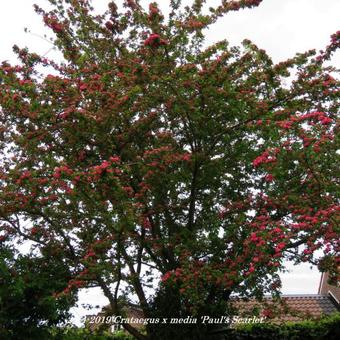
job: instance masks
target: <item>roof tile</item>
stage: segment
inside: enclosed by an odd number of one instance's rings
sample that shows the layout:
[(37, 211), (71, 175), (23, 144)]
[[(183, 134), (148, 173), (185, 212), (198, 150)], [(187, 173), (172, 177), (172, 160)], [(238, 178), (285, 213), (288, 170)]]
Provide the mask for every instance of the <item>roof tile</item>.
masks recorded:
[(321, 295), (303, 295), (299, 296), (281, 296), (281, 302), (273, 300), (271, 297), (265, 297), (263, 301), (261, 302), (251, 299), (246, 301), (241, 299), (233, 298), (233, 305), (238, 311), (239, 315), (254, 315), (255, 313), (254, 309), (258, 309), (260, 315), (267, 315), (271, 318), (273, 322), (294, 321), (301, 321), (305, 319), (316, 318), (320, 317), (325, 314), (331, 314), (338, 311), (338, 309), (329, 296)]

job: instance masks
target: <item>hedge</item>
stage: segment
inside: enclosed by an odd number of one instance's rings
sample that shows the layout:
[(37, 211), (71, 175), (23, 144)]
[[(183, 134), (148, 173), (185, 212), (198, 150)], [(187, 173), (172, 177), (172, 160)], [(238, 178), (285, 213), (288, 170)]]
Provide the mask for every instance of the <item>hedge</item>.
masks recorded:
[(122, 331), (118, 331), (113, 334), (108, 332), (103, 332), (99, 333), (90, 331), (89, 329), (83, 328), (69, 327), (64, 328), (58, 328), (60, 329), (55, 328), (50, 331), (51, 335), (51, 340), (109, 340), (134, 340), (134, 338)]
[(314, 339), (328, 339), (326, 340), (340, 339), (340, 313), (336, 313), (331, 316), (327, 316), (317, 320), (308, 320), (300, 322), (288, 322), (284, 324), (273, 324), (269, 323), (257, 324), (250, 324), (239, 326), (240, 327), (228, 331), (227, 335), (225, 335), (225, 339), (241, 340), (252, 339), (261, 339), (265, 340), (268, 339), (272, 340), (277, 339), (283, 340)]
[[(320, 340), (324, 339), (329, 340), (336, 340), (340, 339), (340, 313), (336, 313), (330, 316), (326, 316), (318, 320), (308, 320), (300, 322), (289, 322), (282, 324), (263, 323), (261, 324), (243, 324), (234, 329), (229, 329), (223, 334), (215, 335), (205, 340), (245, 340), (249, 339), (274, 340), (278, 339), (283, 340), (311, 340)], [(54, 328), (50, 330), (50, 338), (54, 340), (133, 340), (134, 338), (121, 331), (112, 334), (107, 332), (99, 333), (92, 333), (89, 329), (72, 327)]]

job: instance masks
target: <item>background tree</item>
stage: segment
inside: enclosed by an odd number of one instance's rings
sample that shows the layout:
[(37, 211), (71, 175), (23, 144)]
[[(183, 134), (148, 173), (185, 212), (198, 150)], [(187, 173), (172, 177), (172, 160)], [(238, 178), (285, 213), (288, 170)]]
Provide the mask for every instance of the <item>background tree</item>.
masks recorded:
[(75, 295), (68, 295), (56, 300), (53, 296), (53, 292), (66, 288), (70, 275), (68, 267), (62, 261), (62, 259), (37, 257), (33, 255), (25, 255), (15, 254), (14, 250), (4, 245), (0, 245), (0, 338), (5, 339), (26, 339), (49, 338), (49, 327), (60, 324), (67, 320), (70, 316), (69, 309), (75, 302)]
[[(337, 142), (336, 120), (339, 109), (339, 85), (334, 68), (323, 66), (339, 46), (340, 33), (333, 34), (330, 45), (320, 52), (310, 51), (275, 65), (265, 52), (246, 40), (241, 47), (230, 47), (225, 40), (204, 48), (204, 30), (226, 13), (260, 5), (261, 0), (222, 1), (217, 8), (206, 8), (204, 0), (196, 0), (183, 9), (180, 0), (171, 0), (167, 19), (154, 2), (145, 11), (136, 0), (127, 0), (121, 9), (112, 0), (105, 15), (95, 15), (88, 0), (49, 0), (55, 8), (49, 13), (36, 6), (46, 25), (56, 34), (54, 45), (64, 54), (64, 61), (59, 63), (15, 47), (22, 64), (15, 66), (3, 63), (0, 71), (1, 139), (1, 203), (2, 237), (14, 236), (33, 241), (43, 259), (53, 252), (60, 253), (72, 276), (67, 287), (56, 294), (57, 298), (83, 287), (98, 285), (107, 297), (114, 314), (121, 313), (120, 296), (129, 296), (137, 299), (146, 317), (168, 315), (172, 310), (175, 316), (221, 315), (228, 311), (230, 293), (260, 297), (266, 292), (278, 293), (280, 286), (279, 272), (284, 268), (284, 260), (309, 261), (338, 276), (339, 235), (336, 177)], [(207, 337), (205, 325), (180, 326), (184, 338)], [(127, 324), (123, 326), (138, 339), (158, 338), (159, 325), (147, 325), (147, 336)], [(164, 339), (172, 336), (169, 328), (161, 331)], [(40, 73), (42, 65), (50, 74)], [(319, 249), (324, 255), (314, 256)]]

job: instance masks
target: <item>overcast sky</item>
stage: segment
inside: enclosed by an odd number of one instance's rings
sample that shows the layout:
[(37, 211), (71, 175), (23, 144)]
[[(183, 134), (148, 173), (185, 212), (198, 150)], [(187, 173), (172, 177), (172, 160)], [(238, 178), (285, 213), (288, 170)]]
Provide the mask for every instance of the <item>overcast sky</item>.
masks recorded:
[[(209, 30), (207, 37), (210, 43), (218, 40), (227, 39), (233, 44), (238, 44), (245, 38), (250, 39), (261, 48), (265, 49), (275, 62), (283, 60), (293, 56), (297, 52), (302, 52), (310, 48), (322, 49), (328, 44), (330, 35), (340, 29), (339, 15), (340, 11), (340, 0), (265, 0), (258, 8), (231, 13), (219, 20), (217, 24)], [(11, 46), (15, 43), (21, 47), (28, 46), (31, 50), (42, 54), (48, 53), (49, 58), (57, 55), (54, 51), (50, 51), (51, 45), (43, 39), (38, 37), (49, 33), (43, 25), (40, 17), (35, 14), (32, 7), (35, 2), (43, 7), (48, 6), (48, 0), (0, 0), (0, 61), (6, 60), (15, 61)], [(296, 294), (300, 293), (313, 294), (317, 292), (320, 275), (316, 269), (311, 270), (308, 263), (294, 268), (290, 265), (291, 273), (282, 275), (283, 283), (283, 293)], [(106, 299), (100, 296), (100, 293), (83, 291), (80, 295), (82, 303), (106, 304)], [(104, 9), (108, 0), (93, 0), (93, 4), (99, 9)], [(76, 319), (87, 313), (82, 309), (75, 309)], [(168, 0), (159, 1), (162, 8), (167, 8)], [(218, 0), (207, 0), (209, 6), (221, 2)], [(340, 67), (340, 54), (333, 63)], [(24, 33), (25, 26), (31, 30), (31, 34)], [(142, 1), (142, 4), (147, 4), (152, 1)]]

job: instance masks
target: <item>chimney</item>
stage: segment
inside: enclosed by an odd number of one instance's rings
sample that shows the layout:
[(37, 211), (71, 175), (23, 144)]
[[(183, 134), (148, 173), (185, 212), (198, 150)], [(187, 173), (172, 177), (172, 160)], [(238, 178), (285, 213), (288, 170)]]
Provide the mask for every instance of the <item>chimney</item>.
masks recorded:
[(321, 276), (318, 292), (319, 295), (327, 295), (331, 296), (340, 306), (340, 287), (338, 282), (338, 286), (332, 285), (328, 283), (329, 279), (329, 273), (327, 272), (323, 272)]

